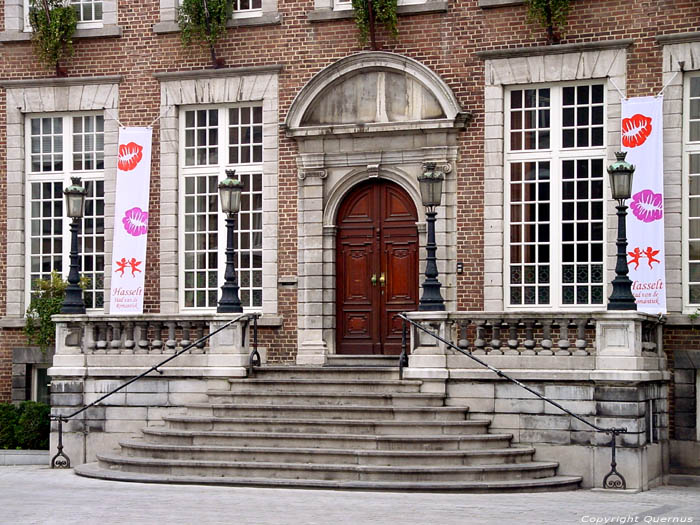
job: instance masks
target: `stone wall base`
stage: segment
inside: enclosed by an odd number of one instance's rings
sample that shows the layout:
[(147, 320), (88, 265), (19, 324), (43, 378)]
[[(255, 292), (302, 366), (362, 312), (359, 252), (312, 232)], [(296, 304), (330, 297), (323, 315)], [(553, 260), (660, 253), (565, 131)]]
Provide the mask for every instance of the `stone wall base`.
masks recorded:
[[(96, 454), (107, 452), (119, 448), (119, 441), (142, 436), (140, 430), (147, 426), (163, 425), (163, 415), (185, 414), (185, 404), (208, 402), (207, 390), (224, 390), (229, 388), (228, 377), (214, 378), (172, 376), (145, 378), (130, 385), (124, 390), (109, 397), (98, 406), (91, 408), (63, 425), (63, 437), (64, 453), (70, 458), (72, 466), (96, 460)], [(70, 414), (132, 378), (114, 376), (96, 378), (54, 378), (52, 382), (52, 414)], [(51, 458), (56, 452), (58, 433), (57, 422), (52, 422), (50, 446)]]

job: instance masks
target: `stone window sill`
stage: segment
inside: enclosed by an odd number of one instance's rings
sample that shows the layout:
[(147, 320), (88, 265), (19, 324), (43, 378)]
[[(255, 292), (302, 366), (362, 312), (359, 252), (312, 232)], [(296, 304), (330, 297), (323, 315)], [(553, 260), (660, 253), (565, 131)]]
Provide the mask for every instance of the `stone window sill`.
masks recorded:
[[(75, 31), (74, 38), (103, 38), (122, 37), (122, 28), (117, 25), (106, 25), (100, 28), (88, 29), (79, 29)], [(0, 33), (0, 42), (6, 43), (31, 41), (32, 32), (16, 31), (5, 31)]]
[(632, 45), (634, 41), (633, 39), (618, 39), (593, 42), (536, 46), (496, 49), (480, 51), (476, 52), (477, 57), (483, 60), (487, 60), (507, 58), (516, 58), (532, 56), (572, 53), (594, 51), (598, 51), (608, 49), (619, 49), (628, 47)]
[[(441, 13), (447, 12), (448, 8), (448, 1), (429, 1), (423, 4), (418, 4), (399, 6), (396, 13), (401, 16), (407, 16), (420, 14)], [(350, 9), (341, 10), (323, 9), (316, 9), (308, 13), (307, 18), (308, 22), (322, 22), (346, 19), (352, 19), (354, 16), (354, 11)]]
[(525, 0), (478, 0), (478, 7), (486, 9), (491, 8), (511, 6), (521, 5), (525, 3)]
[[(233, 18), (227, 22), (227, 27), (231, 28), (256, 26), (275, 25), (279, 25), (282, 21), (282, 15), (278, 12), (273, 12), (269, 13), (263, 13), (261, 16), (245, 18)], [(154, 24), (153, 29), (154, 33), (159, 34), (165, 34), (179, 32), (180, 30), (178, 23), (175, 21), (162, 21)]]

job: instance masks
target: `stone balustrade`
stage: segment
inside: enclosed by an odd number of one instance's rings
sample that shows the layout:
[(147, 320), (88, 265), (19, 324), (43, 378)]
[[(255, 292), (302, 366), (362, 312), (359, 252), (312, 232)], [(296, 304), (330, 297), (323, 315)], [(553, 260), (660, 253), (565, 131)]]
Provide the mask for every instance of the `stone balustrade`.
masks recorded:
[[(409, 314), (409, 318), (449, 341), (461, 350), (481, 358), (495, 367), (514, 370), (523, 369), (573, 370), (583, 371), (608, 370), (665, 370), (665, 356), (662, 350), (662, 320), (656, 316), (635, 312), (483, 312), (458, 311), (454, 312), (414, 312)], [(480, 368), (479, 364), (414, 327), (411, 331), (411, 343), (409, 368), (440, 369)]]
[[(82, 347), (84, 352), (90, 354), (163, 354), (174, 353), (188, 346), (209, 334), (211, 322), (207, 319), (194, 319), (190, 316), (179, 318), (169, 316), (162, 318), (158, 317), (133, 320), (114, 317), (102, 317), (88, 320), (82, 323), (84, 343)], [(192, 353), (206, 353), (209, 345), (208, 340), (197, 343), (192, 349)]]

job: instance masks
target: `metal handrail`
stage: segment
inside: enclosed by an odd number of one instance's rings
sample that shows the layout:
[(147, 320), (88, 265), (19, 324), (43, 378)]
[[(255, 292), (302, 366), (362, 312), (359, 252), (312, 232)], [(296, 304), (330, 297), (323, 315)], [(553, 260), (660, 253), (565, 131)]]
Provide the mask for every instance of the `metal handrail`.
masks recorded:
[(402, 350), (399, 360), (399, 376), (403, 378), (403, 368), (408, 366), (407, 337), (407, 331), (406, 322), (430, 336), (492, 371), (499, 376), (515, 384), (548, 403), (554, 406), (598, 432), (611, 436), (611, 470), (603, 479), (603, 487), (610, 489), (626, 489), (626, 479), (616, 470), (616, 437), (620, 434), (641, 434), (647, 431), (630, 431), (624, 427), (602, 427), (588, 421), (581, 416), (575, 414), (555, 401), (527, 386), (499, 369), (476, 357), (472, 353), (461, 348), (437, 334), (429, 330), (420, 324), (410, 319), (403, 312), (397, 315), (403, 320), (402, 345)]
[[(136, 376), (87, 405), (68, 415), (49, 415), (50, 420), (58, 421), (58, 433), (57, 454), (51, 459), (51, 468), (70, 468), (70, 460), (63, 450), (62, 436), (63, 432), (62, 427), (63, 423), (69, 420), (91, 408), (98, 405), (99, 403), (149, 374), (155, 371), (162, 375), (163, 371), (159, 368), (198, 345), (206, 341), (232, 324), (242, 320), (254, 319), (254, 338), (253, 340), (254, 350), (257, 354), (257, 320), (261, 314), (257, 312), (253, 313), (244, 313), (229, 321), (214, 331), (198, 339), (144, 372)], [(245, 345), (245, 332), (244, 330), (242, 344)]]

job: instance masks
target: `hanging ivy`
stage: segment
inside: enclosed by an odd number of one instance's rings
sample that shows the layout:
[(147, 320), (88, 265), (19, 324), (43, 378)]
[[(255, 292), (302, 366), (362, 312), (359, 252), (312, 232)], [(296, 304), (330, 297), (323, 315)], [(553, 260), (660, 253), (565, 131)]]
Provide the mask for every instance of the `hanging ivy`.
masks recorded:
[(73, 52), (73, 45), (72, 38), (77, 26), (78, 18), (76, 10), (73, 6), (65, 4), (64, 0), (31, 0), (28, 18), (33, 31), (32, 38), (35, 55), (45, 65), (55, 69), (57, 76), (61, 75), (62, 71), (59, 64), (62, 59), (72, 56)]
[(571, 0), (527, 0), (527, 16), (528, 22), (537, 24), (547, 30), (547, 40), (549, 44), (555, 44), (560, 42), (561, 38), (560, 34), (566, 22), (570, 7)]
[(233, 0), (184, 0), (178, 11), (178, 21), (181, 31), (181, 37), (183, 45), (188, 46), (194, 42), (198, 42), (210, 51), (213, 67), (220, 67), (221, 61), (216, 58), (215, 45), (226, 32), (226, 25), (231, 16), (233, 9)]
[(352, 5), (355, 12), (355, 21), (359, 31), (359, 41), (364, 45), (370, 39), (374, 50), (378, 49), (376, 42), (375, 28), (376, 24), (380, 24), (388, 30), (393, 38), (398, 34), (397, 0), (352, 0)]

